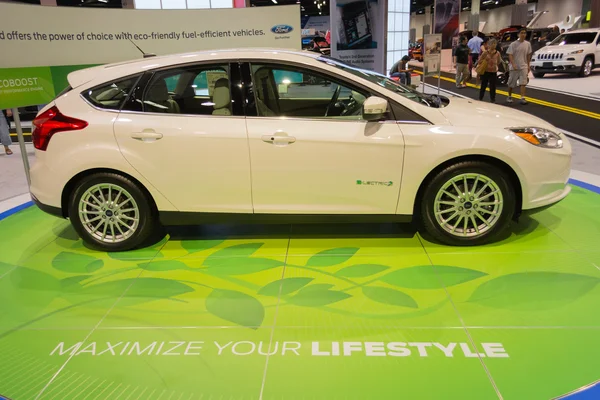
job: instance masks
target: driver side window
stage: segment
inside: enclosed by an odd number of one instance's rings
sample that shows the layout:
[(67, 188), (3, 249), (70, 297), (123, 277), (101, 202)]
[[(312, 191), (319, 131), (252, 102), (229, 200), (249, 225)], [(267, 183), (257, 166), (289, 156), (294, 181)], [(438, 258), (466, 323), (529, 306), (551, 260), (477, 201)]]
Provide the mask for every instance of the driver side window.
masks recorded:
[(300, 118), (322, 118), (362, 120), (362, 106), (369, 94), (333, 80), (326, 76), (310, 71), (284, 66), (271, 67), (273, 66), (253, 64), (252, 68), (258, 115), (264, 117), (273, 117), (282, 116)]

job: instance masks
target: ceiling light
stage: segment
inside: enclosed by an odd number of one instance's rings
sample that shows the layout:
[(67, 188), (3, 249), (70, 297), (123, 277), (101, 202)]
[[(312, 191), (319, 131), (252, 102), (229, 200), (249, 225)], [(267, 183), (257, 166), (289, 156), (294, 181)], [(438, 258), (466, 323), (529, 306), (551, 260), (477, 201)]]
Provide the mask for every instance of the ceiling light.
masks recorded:
[(275, 4), (278, 4), (277, 0), (273, 0), (271, 1)]

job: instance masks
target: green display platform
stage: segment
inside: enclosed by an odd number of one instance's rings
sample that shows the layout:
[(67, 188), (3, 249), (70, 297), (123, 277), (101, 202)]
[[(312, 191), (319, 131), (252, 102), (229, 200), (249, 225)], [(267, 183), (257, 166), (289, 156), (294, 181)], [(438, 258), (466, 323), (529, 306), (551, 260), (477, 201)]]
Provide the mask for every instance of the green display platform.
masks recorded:
[(173, 230), (171, 237), (151, 248), (126, 253), (106, 254), (86, 249), (67, 222), (47, 216), (33, 206), (0, 222), (0, 395), (15, 399), (149, 399), (153, 400), (226, 399), (552, 399), (600, 380), (600, 195), (574, 186), (572, 194), (559, 205), (530, 217), (522, 217), (507, 240), (485, 247), (455, 248), (436, 245), (395, 226), (284, 226)]

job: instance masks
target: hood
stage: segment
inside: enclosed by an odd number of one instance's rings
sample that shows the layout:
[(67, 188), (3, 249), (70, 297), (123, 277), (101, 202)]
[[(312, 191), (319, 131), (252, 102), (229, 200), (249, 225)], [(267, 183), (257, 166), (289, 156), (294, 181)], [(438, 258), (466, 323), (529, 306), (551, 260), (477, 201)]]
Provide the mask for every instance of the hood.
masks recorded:
[(449, 105), (439, 110), (453, 126), (462, 126), (490, 128), (527, 127), (536, 127), (549, 129), (558, 133), (558, 130), (551, 124), (533, 115), (504, 106), (462, 98), (452, 98)]
[(576, 50), (583, 49), (589, 46), (589, 44), (574, 44), (570, 45), (561, 45), (545, 46), (536, 51), (535, 54), (539, 55), (540, 54), (564, 54), (566, 55), (571, 52)]

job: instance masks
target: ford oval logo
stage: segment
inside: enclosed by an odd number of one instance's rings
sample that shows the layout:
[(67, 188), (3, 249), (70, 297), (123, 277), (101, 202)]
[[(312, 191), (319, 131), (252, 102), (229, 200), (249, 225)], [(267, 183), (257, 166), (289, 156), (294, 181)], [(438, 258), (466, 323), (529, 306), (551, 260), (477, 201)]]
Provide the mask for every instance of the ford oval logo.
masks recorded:
[(289, 33), (293, 31), (293, 27), (288, 25), (275, 25), (271, 30), (273, 33), (278, 34), (285, 34)]

